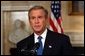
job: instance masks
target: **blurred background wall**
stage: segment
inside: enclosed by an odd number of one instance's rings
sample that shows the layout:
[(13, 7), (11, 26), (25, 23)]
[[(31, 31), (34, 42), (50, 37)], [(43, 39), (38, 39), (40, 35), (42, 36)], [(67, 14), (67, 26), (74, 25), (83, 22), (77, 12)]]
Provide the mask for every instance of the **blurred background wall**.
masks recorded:
[[(10, 42), (8, 39), (9, 35), (13, 29), (13, 21), (16, 20), (12, 18), (12, 13), (15, 12), (21, 12), (19, 11), (25, 12), (23, 11), (27, 12), (30, 7), (34, 5), (41, 5), (45, 7), (49, 12), (50, 15), (50, 9), (51, 1), (1, 1), (1, 54), (4, 55), (8, 55), (11, 53), (9, 51), (11, 47), (16, 47), (16, 45), (15, 44)], [(61, 1), (61, 11), (63, 22), (62, 20), (62, 25), (64, 30), (64, 34), (68, 35), (69, 37), (70, 35), (70, 38), (72, 46), (77, 47), (84, 47), (84, 15), (69, 15), (69, 10), (70, 12), (69, 7), (70, 9), (69, 5), (69, 1)], [(31, 29), (29, 25), (29, 21), (28, 23), (27, 19), (20, 19), (24, 21), (27, 27), (25, 27), (31, 30)], [(28, 30), (27, 29), (29, 36), (31, 33), (29, 32), (33, 32)]]

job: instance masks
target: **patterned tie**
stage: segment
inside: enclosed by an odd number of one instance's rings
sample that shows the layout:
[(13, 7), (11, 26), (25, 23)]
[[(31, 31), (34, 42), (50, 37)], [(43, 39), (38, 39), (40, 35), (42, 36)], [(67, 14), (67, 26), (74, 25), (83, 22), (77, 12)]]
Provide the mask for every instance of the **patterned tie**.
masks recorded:
[(40, 35), (38, 38), (40, 45), (39, 49), (37, 49), (37, 55), (42, 55), (43, 49), (42, 40), (41, 42), (42, 37)]

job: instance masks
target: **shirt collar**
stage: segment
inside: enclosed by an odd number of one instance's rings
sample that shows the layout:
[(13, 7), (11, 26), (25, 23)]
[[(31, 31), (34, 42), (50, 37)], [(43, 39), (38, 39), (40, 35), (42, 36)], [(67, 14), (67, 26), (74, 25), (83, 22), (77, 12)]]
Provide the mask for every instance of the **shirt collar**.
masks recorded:
[[(40, 36), (43, 38), (41, 39), (46, 38), (47, 30), (46, 28), (45, 30)], [(37, 39), (39, 36), (39, 34), (38, 36), (35, 32), (34, 35)]]

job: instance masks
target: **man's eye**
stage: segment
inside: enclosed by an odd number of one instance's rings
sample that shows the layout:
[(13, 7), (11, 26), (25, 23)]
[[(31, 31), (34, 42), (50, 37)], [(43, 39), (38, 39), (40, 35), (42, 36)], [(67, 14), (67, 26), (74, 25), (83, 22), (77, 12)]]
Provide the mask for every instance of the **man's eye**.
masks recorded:
[(34, 19), (36, 17), (31, 17), (31, 19)]
[(37, 17), (40, 18), (42, 18), (42, 16)]

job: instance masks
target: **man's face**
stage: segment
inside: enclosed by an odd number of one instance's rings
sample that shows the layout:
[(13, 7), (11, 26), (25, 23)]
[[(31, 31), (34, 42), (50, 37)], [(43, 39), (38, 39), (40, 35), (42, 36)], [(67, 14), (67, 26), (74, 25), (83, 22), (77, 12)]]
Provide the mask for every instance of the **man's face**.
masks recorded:
[(32, 10), (29, 15), (30, 17), (30, 21), (29, 19), (32, 29), (33, 27), (34, 32), (37, 33), (43, 32), (46, 26), (47, 20), (46, 16), (45, 18), (45, 12), (41, 9), (37, 9), (39, 10)]

